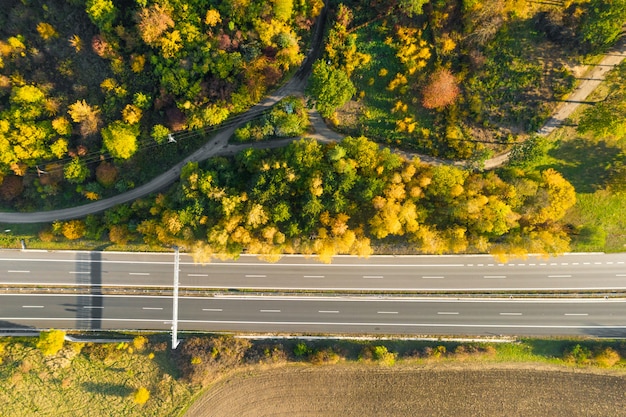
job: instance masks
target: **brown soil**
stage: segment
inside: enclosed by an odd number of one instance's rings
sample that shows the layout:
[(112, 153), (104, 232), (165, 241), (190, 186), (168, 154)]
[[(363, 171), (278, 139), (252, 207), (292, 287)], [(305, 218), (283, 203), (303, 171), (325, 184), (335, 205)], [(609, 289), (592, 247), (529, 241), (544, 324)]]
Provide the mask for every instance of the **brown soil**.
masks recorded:
[(185, 417), (304, 416), (394, 416), (535, 416), (566, 417), (583, 416), (626, 416), (626, 376), (543, 366), (538, 369), (522, 366), (471, 365), (413, 367), (399, 366), (388, 368), (372, 366), (292, 366), (231, 376), (219, 383), (192, 405)]

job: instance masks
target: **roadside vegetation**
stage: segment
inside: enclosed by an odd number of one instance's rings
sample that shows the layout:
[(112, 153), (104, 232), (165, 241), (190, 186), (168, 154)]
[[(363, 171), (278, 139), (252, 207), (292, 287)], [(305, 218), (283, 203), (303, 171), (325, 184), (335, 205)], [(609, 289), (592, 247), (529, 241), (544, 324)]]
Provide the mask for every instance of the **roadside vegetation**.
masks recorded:
[(626, 347), (621, 341), (584, 339), (524, 339), (509, 343), (479, 342), (475, 343), (378, 340), (372, 341), (325, 340), (310, 341), (293, 339), (252, 341), (225, 336), (202, 336), (186, 335), (178, 349), (171, 352), (163, 335), (121, 335), (130, 341), (104, 344), (64, 342), (65, 332), (53, 330), (42, 334), (39, 338), (0, 338), (0, 399), (3, 405), (3, 416), (87, 414), (94, 416), (124, 415), (129, 416), (182, 416), (193, 400), (217, 382), (241, 371), (261, 376), (266, 369), (291, 365), (305, 369), (311, 366), (327, 365), (329, 372), (333, 372), (333, 365), (358, 364), (364, 373), (373, 372), (377, 369), (413, 365), (476, 363), (484, 365), (491, 363), (545, 363), (590, 372), (597, 368), (614, 370), (611, 375), (622, 375), (626, 365), (621, 358), (626, 354)]
[(167, 192), (109, 210), (102, 216), (90, 216), (85, 220), (58, 222), (39, 233), (39, 239), (51, 241), (60, 239), (75, 240), (85, 237), (96, 240), (107, 235), (111, 243), (122, 244), (140, 238), (153, 247), (177, 245), (191, 252), (198, 262), (209, 262), (212, 256), (236, 258), (244, 251), (261, 255), (270, 260), (276, 260), (284, 253), (316, 254), (322, 261), (329, 262), (334, 255), (344, 253), (366, 256), (372, 253), (372, 241), (377, 245), (402, 240), (407, 249), (426, 253), (490, 252), (497, 255), (536, 253), (560, 253), (568, 249), (569, 238), (560, 219), (574, 203), (574, 188), (557, 172), (550, 169), (539, 172), (505, 172), (501, 177), (493, 173), (473, 173), (456, 167), (427, 165), (417, 160), (407, 161), (363, 138), (348, 138), (337, 144), (322, 145), (312, 139), (303, 139), (278, 150), (257, 150), (250, 148), (231, 158), (214, 158), (202, 164), (190, 163), (181, 171), (181, 181)]

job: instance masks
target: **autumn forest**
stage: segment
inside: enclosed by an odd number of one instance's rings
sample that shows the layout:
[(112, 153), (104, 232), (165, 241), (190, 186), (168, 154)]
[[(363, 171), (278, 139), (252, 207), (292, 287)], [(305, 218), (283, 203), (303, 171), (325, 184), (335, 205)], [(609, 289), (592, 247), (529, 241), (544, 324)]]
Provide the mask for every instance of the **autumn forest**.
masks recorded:
[[(39, 225), (34, 238), (42, 242), (93, 240), (115, 245), (146, 244), (155, 249), (175, 245), (192, 252), (199, 262), (251, 252), (273, 261), (286, 253), (306, 253), (328, 263), (335, 254), (410, 253), (490, 253), (501, 256), (570, 251), (571, 238), (587, 226), (569, 221), (566, 215), (576, 204), (578, 189), (554, 166), (540, 163), (550, 147), (534, 134), (577, 83), (575, 71), (579, 61), (602, 53), (615, 42), (626, 16), (626, 2), (566, 1), (554, 5), (504, 0), (438, 0), (356, 1), (288, 0), (89, 0), (29, 1), (8, 0), (0, 13), (0, 206), (3, 211), (39, 211), (82, 204), (120, 194), (149, 181), (207, 142), (224, 123), (229, 124), (295, 75), (308, 53), (318, 53), (306, 88), (236, 128), (232, 143), (265, 142), (278, 138), (294, 138), (287, 146), (269, 150), (258, 143), (232, 156), (222, 156), (184, 166), (179, 181), (165, 190), (84, 218)], [(601, 133), (612, 107), (596, 106), (584, 112), (580, 132), (598, 136), (623, 137), (619, 120), (612, 131)], [(308, 117), (315, 108), (329, 127), (346, 136), (342, 141), (315, 141)], [(513, 150), (509, 164), (487, 172), (482, 165), (487, 158)], [(311, 51), (315, 25), (325, 25), (322, 50)], [(444, 165), (431, 165), (416, 153), (450, 160)], [(621, 93), (615, 92), (603, 106), (617, 105)]]

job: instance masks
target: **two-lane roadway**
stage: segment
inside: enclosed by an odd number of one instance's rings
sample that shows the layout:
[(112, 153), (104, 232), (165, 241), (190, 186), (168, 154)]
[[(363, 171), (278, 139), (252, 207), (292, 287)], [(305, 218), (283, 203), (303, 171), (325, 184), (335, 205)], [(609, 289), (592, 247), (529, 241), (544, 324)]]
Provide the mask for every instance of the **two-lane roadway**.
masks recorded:
[[(390, 291), (565, 291), (590, 290), (599, 291), (626, 290), (626, 254), (605, 254), (589, 253), (547, 258), (532, 256), (522, 260), (518, 259), (502, 262), (487, 255), (427, 256), (374, 256), (367, 259), (347, 256), (336, 257), (331, 264), (323, 264), (304, 256), (286, 256), (276, 263), (265, 263), (252, 256), (242, 256), (238, 261), (216, 261), (205, 265), (195, 264), (189, 256), (181, 254), (180, 283), (182, 288), (277, 290)], [(173, 286), (173, 253), (145, 253), (13, 251), (0, 251), (0, 285), (141, 287), (166, 288)]]
[[(538, 299), (534, 300), (498, 299), (339, 297), (268, 297), (239, 296), (235, 297), (185, 297), (180, 299), (179, 330), (214, 331), (396, 334), (430, 335), (459, 334), (486, 335), (588, 335), (618, 337), (626, 336), (625, 299)], [(1, 299), (0, 329), (20, 328), (121, 329), (167, 330), (171, 327), (172, 311), (172, 298), (165, 296), (119, 296), (2, 294)]]

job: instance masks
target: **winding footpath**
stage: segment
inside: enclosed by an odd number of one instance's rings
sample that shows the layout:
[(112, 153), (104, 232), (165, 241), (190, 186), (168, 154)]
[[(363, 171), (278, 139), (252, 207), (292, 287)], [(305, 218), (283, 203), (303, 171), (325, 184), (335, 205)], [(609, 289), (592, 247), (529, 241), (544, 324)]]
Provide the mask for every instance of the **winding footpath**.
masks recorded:
[[(326, 11), (324, 10), (318, 19), (313, 37), (311, 51), (299, 69), (289, 81), (260, 103), (238, 117), (238, 122), (217, 132), (212, 139), (191, 155), (149, 182), (131, 190), (113, 197), (78, 206), (56, 210), (25, 213), (0, 213), (0, 223), (13, 224), (39, 223), (78, 218), (101, 212), (120, 204), (126, 203), (166, 188), (179, 179), (181, 170), (188, 162), (200, 162), (215, 156), (232, 155), (246, 148), (266, 149), (284, 147), (295, 139), (290, 138), (266, 142), (234, 145), (227, 143), (237, 128), (257, 116), (259, 112), (272, 106), (283, 98), (292, 95), (302, 95), (313, 63), (320, 56)], [(546, 136), (561, 125), (586, 99), (602, 82), (609, 71), (622, 62), (626, 56), (626, 36), (623, 36), (618, 42), (586, 76), (540, 130), (538, 134)], [(308, 115), (315, 132), (306, 136), (322, 142), (341, 141), (345, 136), (329, 129), (317, 111), (311, 110)], [(449, 165), (464, 166), (466, 162), (446, 160), (425, 155), (395, 150), (393, 151), (409, 159), (416, 157), (424, 162), (437, 165), (445, 164)], [(490, 170), (502, 165), (508, 160), (508, 152), (485, 161), (484, 168)]]

